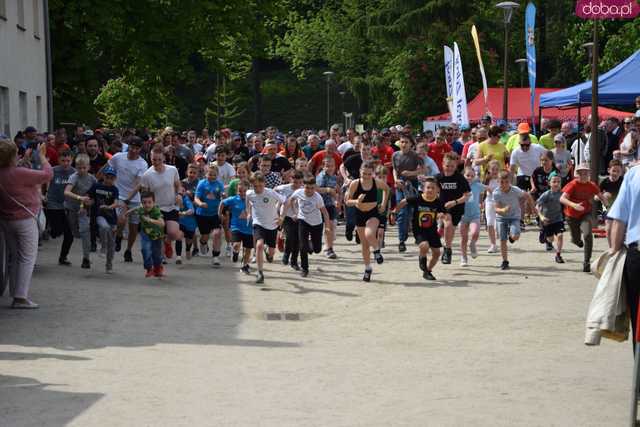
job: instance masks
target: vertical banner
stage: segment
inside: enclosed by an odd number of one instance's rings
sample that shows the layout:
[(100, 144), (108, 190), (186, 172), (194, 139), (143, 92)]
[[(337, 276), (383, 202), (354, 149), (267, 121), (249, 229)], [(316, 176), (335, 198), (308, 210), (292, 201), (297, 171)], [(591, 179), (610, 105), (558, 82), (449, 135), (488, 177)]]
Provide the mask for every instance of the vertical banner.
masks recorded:
[(482, 59), (477, 30), (474, 24), (471, 30), (471, 34), (473, 39), (476, 51), (478, 61), (483, 85), (484, 103), (484, 107), (485, 113), (489, 113), (488, 105), (488, 90), (486, 77)]
[(457, 43), (454, 43), (454, 58), (453, 87), (453, 105), (454, 113), (452, 117), (452, 122), (457, 124), (460, 126), (469, 125), (469, 120), (468, 116), (467, 103), (461, 59), (459, 49)]
[(453, 120), (453, 53), (452, 49), (447, 46), (444, 46), (444, 57), (445, 79), (447, 95), (447, 102), (448, 108)]
[(526, 7), (525, 20), (525, 37), (528, 73), (530, 90), (530, 100), (531, 114), (534, 131), (536, 126), (535, 119), (535, 99), (536, 77), (536, 61), (535, 38), (535, 27), (536, 7), (531, 1)]

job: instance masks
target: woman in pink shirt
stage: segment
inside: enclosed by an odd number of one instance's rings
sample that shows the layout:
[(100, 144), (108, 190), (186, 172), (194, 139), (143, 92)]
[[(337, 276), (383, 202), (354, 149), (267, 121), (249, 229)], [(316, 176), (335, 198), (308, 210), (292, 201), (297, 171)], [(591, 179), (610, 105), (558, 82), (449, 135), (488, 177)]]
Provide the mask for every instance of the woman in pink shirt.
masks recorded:
[[(35, 170), (21, 167), (17, 167), (17, 146), (9, 140), (0, 138), (0, 233), (6, 246), (7, 254), (3, 253), (5, 248), (0, 248), (0, 296), (8, 282), (10, 286), (10, 293), (13, 298), (12, 308), (23, 309), (33, 309), (38, 308), (37, 304), (29, 300), (28, 295), (37, 255), (39, 233), (36, 217), (42, 207), (40, 186), (50, 181), (53, 175), (53, 170), (46, 157), (47, 145), (43, 143), (38, 146), (38, 151), (42, 164), (42, 170)], [(4, 274), (5, 258), (10, 254), (9, 264), (5, 266), (8, 274)]]

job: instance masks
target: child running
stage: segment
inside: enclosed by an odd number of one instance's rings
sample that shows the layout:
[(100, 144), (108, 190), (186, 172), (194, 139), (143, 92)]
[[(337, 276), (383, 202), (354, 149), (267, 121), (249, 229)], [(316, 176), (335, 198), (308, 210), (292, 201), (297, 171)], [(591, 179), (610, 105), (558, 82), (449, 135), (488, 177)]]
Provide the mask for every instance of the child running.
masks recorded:
[[(623, 173), (624, 169), (621, 160), (613, 159), (609, 162), (608, 173), (609, 174), (600, 184), (600, 190), (605, 200), (601, 200), (606, 213), (611, 208), (620, 190), (623, 180)], [(608, 242), (610, 243), (610, 238), (612, 221), (607, 217), (605, 212), (605, 224)]]
[[(182, 231), (186, 243), (185, 254), (186, 260), (190, 260), (192, 255), (192, 248), (197, 228), (197, 222), (195, 216), (195, 209), (192, 201), (188, 194), (177, 195), (177, 204), (179, 212), (179, 221), (180, 231)], [(175, 241), (176, 255), (177, 257), (176, 262), (177, 266), (182, 264), (182, 248), (183, 242), (182, 239)]]
[(216, 268), (220, 266), (221, 226), (218, 211), (219, 204), (223, 197), (224, 193), (224, 186), (218, 179), (218, 169), (216, 164), (210, 164), (207, 172), (206, 179), (201, 180), (198, 185), (195, 193), (196, 219), (200, 233), (200, 253), (205, 256), (209, 249), (208, 245), (209, 236), (213, 230), (212, 243), (212, 267)]
[(153, 193), (145, 191), (141, 193), (141, 206), (127, 211), (126, 216), (137, 213), (140, 219), (141, 250), (143, 259), (143, 264), (146, 272), (145, 277), (156, 277), (160, 278), (164, 276), (164, 272), (162, 264), (163, 257), (162, 251), (164, 240), (164, 234), (165, 222), (163, 218), (162, 212), (155, 202), (155, 197)]
[[(423, 192), (413, 199), (405, 199), (399, 202), (398, 206), (403, 207), (407, 204), (413, 205), (413, 233), (419, 248), (419, 267), (423, 274), (424, 279), (432, 281), (436, 279), (432, 272), (440, 258), (442, 244), (438, 231), (438, 216), (446, 211), (444, 206), (441, 200), (438, 196), (439, 187), (436, 179), (432, 177), (427, 177), (423, 183)], [(431, 252), (431, 259), (427, 259), (429, 251)]]
[[(385, 234), (387, 226), (388, 220), (388, 202), (387, 205), (383, 205), (384, 199), (384, 190), (378, 187), (377, 192), (377, 202), (380, 207), (384, 207), (384, 211), (379, 214), (379, 223), (377, 235), (378, 243), (378, 247), (382, 249), (385, 245)], [(387, 182), (389, 171), (387, 167), (383, 165), (376, 166), (376, 178), (384, 182)]]
[(511, 185), (512, 178), (510, 172), (506, 171), (502, 171), (499, 175), (499, 180), (500, 186), (494, 191), (493, 195), (497, 217), (497, 228), (500, 240), (500, 247), (502, 258), (501, 270), (508, 270), (509, 268), (507, 241), (513, 243), (519, 239), (521, 231), (520, 225), (521, 213), (520, 200), (524, 199), (527, 206), (530, 206), (532, 210), (536, 208), (529, 193), (524, 191), (517, 187)]
[(51, 237), (55, 238), (62, 235), (63, 239), (58, 260), (59, 265), (66, 266), (72, 265), (67, 258), (70, 249), (73, 242), (73, 235), (66, 217), (64, 205), (65, 201), (64, 190), (69, 183), (69, 179), (76, 171), (71, 167), (72, 155), (70, 151), (65, 151), (59, 154), (59, 165), (53, 167), (53, 178), (49, 185), (46, 197), (46, 215), (50, 230)]
[(323, 161), (323, 168), (316, 178), (317, 187), (317, 191), (321, 196), (324, 202), (324, 206), (329, 215), (329, 221), (325, 223), (324, 229), (326, 250), (325, 248), (325, 256), (330, 259), (338, 258), (334, 251), (333, 246), (336, 237), (337, 217), (336, 199), (339, 191), (338, 186), (338, 179), (336, 173), (335, 160), (331, 157), (326, 157)]
[(309, 264), (308, 257), (310, 253), (320, 253), (322, 246), (323, 222), (327, 224), (331, 221), (322, 197), (316, 190), (316, 178), (310, 175), (304, 178), (304, 188), (296, 190), (292, 195), (286, 205), (287, 206), (295, 205), (297, 209), (298, 240), (300, 244), (301, 274), (302, 277), (307, 277), (309, 273)]
[(565, 263), (561, 255), (563, 245), (564, 219), (562, 212), (562, 206), (560, 199), (563, 193), (561, 185), (562, 179), (559, 172), (552, 172), (549, 176), (549, 181), (550, 189), (541, 194), (536, 201), (536, 207), (541, 223), (543, 235), (546, 241), (551, 245), (555, 244), (556, 253), (555, 258), (555, 263)]
[(487, 253), (497, 253), (496, 236), (496, 218), (495, 203), (493, 197), (493, 193), (499, 186), (499, 180), (500, 166), (498, 160), (491, 160), (488, 165), (487, 173), (485, 175), (485, 186), (486, 190), (485, 197), (485, 216), (487, 229), (487, 233), (489, 237), (490, 243)]
[(233, 251), (232, 260), (234, 263), (238, 261), (240, 249), (242, 248), (242, 264), (241, 271), (245, 274), (250, 274), (249, 262), (254, 244), (253, 243), (253, 236), (252, 229), (247, 220), (247, 216), (246, 197), (249, 186), (249, 181), (243, 180), (238, 182), (236, 186), (237, 194), (222, 201), (219, 207), (219, 217), (228, 217), (228, 221), (232, 235), (231, 240), (233, 243)]
[(106, 261), (105, 270), (107, 274), (113, 274), (113, 260), (115, 252), (115, 233), (118, 221), (115, 209), (123, 204), (119, 202), (119, 193), (118, 189), (115, 185), (116, 177), (116, 172), (111, 166), (107, 166), (102, 170), (103, 182), (94, 184), (88, 193), (91, 198), (101, 242), (106, 251)]
[(470, 255), (474, 260), (477, 256), (477, 242), (479, 237), (481, 212), (480, 207), (480, 197), (485, 187), (476, 177), (475, 169), (468, 167), (464, 171), (464, 176), (468, 183), (471, 190), (471, 196), (464, 205), (464, 213), (461, 219), (460, 225), (461, 243), (461, 260), (460, 265), (463, 267), (469, 266), (467, 253), (469, 248)]
[[(282, 225), (285, 241), (284, 250), (282, 260), (282, 265), (290, 265), (292, 269), (299, 271), (300, 269), (298, 262), (299, 247), (297, 217), (297, 213), (293, 206), (289, 206), (283, 205), (282, 214)], [(291, 184), (284, 184), (276, 187), (276, 191), (288, 200), (295, 191), (303, 187), (303, 181), (304, 177), (301, 172), (296, 171), (293, 175)]]
[(246, 195), (247, 213), (247, 222), (251, 221), (253, 226), (253, 234), (256, 244), (256, 261), (258, 270), (256, 283), (260, 284), (264, 283), (264, 276), (263, 269), (265, 253), (265, 244), (268, 248), (267, 261), (272, 262), (275, 251), (277, 235), (280, 217), (278, 213), (279, 206), (285, 202), (286, 198), (275, 191), (265, 187), (265, 176), (260, 172), (255, 172), (252, 176), (253, 189), (248, 191)]

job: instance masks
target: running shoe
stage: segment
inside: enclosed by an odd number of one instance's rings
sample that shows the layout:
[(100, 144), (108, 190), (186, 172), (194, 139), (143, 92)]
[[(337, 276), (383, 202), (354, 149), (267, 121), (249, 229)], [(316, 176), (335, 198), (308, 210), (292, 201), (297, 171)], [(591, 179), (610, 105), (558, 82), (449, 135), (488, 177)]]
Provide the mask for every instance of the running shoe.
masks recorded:
[(58, 262), (59, 265), (64, 266), (70, 266), (72, 265), (70, 261), (67, 260), (69, 259), (64, 258), (60, 258)]
[(238, 261), (239, 257), (239, 253), (234, 251), (232, 255), (232, 262), (234, 262), (234, 263)]
[(419, 257), (419, 267), (421, 271), (426, 272), (427, 270), (427, 258), (425, 257)]
[(353, 239), (354, 230), (348, 227), (347, 227), (345, 231), (345, 237), (347, 241), (352, 241)]
[(273, 257), (274, 256), (270, 255), (269, 251), (265, 249), (265, 256), (268, 263), (272, 263), (273, 261)]
[(209, 250), (208, 244), (206, 242), (204, 243), (200, 242), (200, 254), (205, 255), (207, 255)]
[(333, 250), (333, 248), (330, 248), (325, 251), (325, 256), (329, 259), (336, 259), (337, 257), (337, 256)]
[(176, 265), (182, 265), (182, 258), (181, 256), (177, 256), (176, 261)]
[(468, 259), (466, 256), (461, 256), (460, 266), (462, 267), (466, 267), (469, 266)]
[(173, 250), (172, 245), (170, 241), (166, 241), (165, 243), (164, 241), (164, 250), (165, 256), (167, 259), (171, 259), (173, 256)]
[(300, 268), (298, 264), (294, 262), (291, 263), (291, 268), (296, 271), (300, 271)]
[(380, 249), (376, 250), (373, 253), (375, 259), (378, 264), (382, 264), (384, 261), (384, 259), (380, 251)]
[(264, 283), (264, 274), (260, 271), (257, 273), (256, 284), (260, 284)]
[(290, 254), (286, 253), (284, 253), (282, 257), (282, 264), (286, 266), (287, 264), (288, 266), (289, 262)]
[(232, 249), (230, 244), (227, 244), (225, 250), (225, 255), (227, 258), (231, 258), (232, 254)]
[(164, 268), (161, 264), (160, 266), (154, 268), (154, 273), (156, 277), (160, 278), (165, 276), (164, 273)]
[(83, 258), (81, 266), (81, 268), (85, 269), (89, 269), (91, 268), (91, 264), (89, 259), (85, 258)]
[(130, 250), (125, 250), (124, 255), (124, 262), (129, 263), (133, 262), (133, 260), (132, 255)]
[(555, 258), (555, 262), (561, 264), (565, 263), (565, 262), (561, 255), (560, 254), (556, 254)]
[(250, 273), (250, 270), (249, 265), (245, 265), (240, 268), (241, 272), (247, 275), (251, 274)]
[(549, 252), (554, 250), (554, 247), (552, 243), (547, 241), (546, 244), (546, 251), (550, 251)]
[(301, 277), (306, 278), (308, 276), (309, 272), (310, 271), (302, 269), (300, 273)]
[(38, 309), (39, 305), (31, 300), (25, 299), (21, 301), (18, 301), (14, 300), (11, 306), (12, 309)]
[(154, 269), (147, 269), (145, 275), (146, 278), (154, 277), (155, 275)]
[(427, 270), (423, 272), (423, 278), (427, 280), (434, 281), (436, 280), (435, 276), (433, 275), (431, 271)]
[(452, 250), (449, 248), (445, 248), (447, 247), (443, 248), (443, 254), (442, 252), (441, 262), (444, 264), (451, 264)]
[(405, 244), (404, 242), (400, 242), (398, 246), (398, 250), (401, 254), (402, 253), (406, 252), (407, 249)]
[(221, 266), (220, 260), (218, 256), (216, 256), (212, 258), (212, 262), (211, 263), (212, 267), (217, 268)]
[(586, 273), (590, 273), (591, 271), (590, 263), (588, 262), (584, 262), (583, 265), (583, 269), (582, 271)]
[(496, 245), (493, 245), (493, 244), (487, 249), (487, 253), (493, 254), (491, 253), (497, 253), (498, 251)]
[(122, 237), (121, 236), (117, 236), (115, 240), (115, 252), (120, 252), (121, 248), (122, 241)]
[(477, 247), (477, 243), (475, 242), (471, 242), (470, 245), (470, 252), (471, 258), (475, 259), (478, 255)]
[(372, 270), (370, 269), (365, 269), (365, 271), (363, 277), (363, 281), (366, 282), (370, 282), (371, 280)]
[(509, 262), (507, 261), (503, 261), (501, 264), (500, 269), (503, 270), (507, 270), (511, 267), (509, 267)]

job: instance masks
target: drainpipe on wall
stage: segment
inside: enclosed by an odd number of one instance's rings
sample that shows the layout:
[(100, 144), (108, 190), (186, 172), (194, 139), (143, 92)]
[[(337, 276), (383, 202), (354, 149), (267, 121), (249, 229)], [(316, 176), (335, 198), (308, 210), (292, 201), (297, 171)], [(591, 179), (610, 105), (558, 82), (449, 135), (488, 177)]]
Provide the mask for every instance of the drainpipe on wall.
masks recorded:
[(53, 118), (53, 98), (52, 75), (52, 66), (51, 43), (49, 7), (48, 0), (44, 0), (44, 25), (45, 39), (46, 61), (46, 79), (47, 101), (47, 127), (48, 131), (52, 131), (54, 127)]

